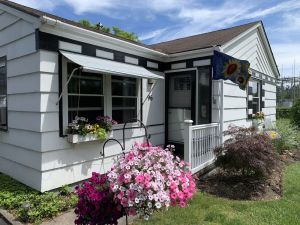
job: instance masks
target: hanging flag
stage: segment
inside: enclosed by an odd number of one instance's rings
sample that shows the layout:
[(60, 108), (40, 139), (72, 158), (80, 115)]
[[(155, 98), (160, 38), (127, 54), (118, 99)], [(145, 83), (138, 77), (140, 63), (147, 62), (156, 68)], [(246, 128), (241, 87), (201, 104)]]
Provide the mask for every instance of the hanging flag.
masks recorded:
[(230, 80), (235, 83), (239, 85), (240, 89), (245, 90), (247, 86), (249, 80), (251, 76), (251, 71), (249, 70), (250, 64), (248, 61), (244, 60), (240, 60), (232, 57), (223, 53), (216, 51), (214, 51), (213, 60), (213, 79), (216, 80), (222, 79), (226, 80)]

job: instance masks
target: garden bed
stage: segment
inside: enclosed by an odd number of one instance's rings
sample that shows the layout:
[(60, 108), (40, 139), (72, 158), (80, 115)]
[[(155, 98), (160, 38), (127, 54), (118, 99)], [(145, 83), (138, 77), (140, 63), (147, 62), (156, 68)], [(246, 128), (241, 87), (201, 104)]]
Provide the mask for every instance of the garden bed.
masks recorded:
[(71, 190), (69, 187), (65, 186), (59, 189), (58, 192), (49, 192), (41, 193), (23, 184), (4, 174), (0, 173), (0, 208), (4, 209), (13, 214), (17, 220), (26, 223), (40, 223), (46, 219), (50, 219), (57, 216), (62, 213), (74, 208), (77, 202), (77, 196), (71, 192)]
[(274, 169), (271, 175), (266, 179), (258, 179), (254, 177), (243, 177), (238, 174), (229, 174), (223, 170), (219, 168), (217, 168), (209, 173), (199, 178), (198, 187), (201, 191), (217, 196), (235, 200), (267, 200), (278, 199), (282, 197), (283, 190), (282, 189), (282, 175), (284, 170), (286, 166), (296, 161), (300, 161), (300, 150), (298, 150), (293, 153), (289, 153), (280, 156), (280, 160), (278, 164)]

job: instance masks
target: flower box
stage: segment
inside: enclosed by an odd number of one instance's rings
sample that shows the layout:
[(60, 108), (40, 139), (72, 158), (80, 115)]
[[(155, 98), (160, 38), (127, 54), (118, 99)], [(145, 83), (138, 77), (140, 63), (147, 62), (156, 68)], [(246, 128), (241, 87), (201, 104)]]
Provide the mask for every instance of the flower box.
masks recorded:
[(105, 141), (103, 140), (99, 140), (95, 134), (88, 134), (84, 136), (76, 134), (68, 134), (68, 141), (71, 143), (79, 143), (83, 142), (98, 141)]
[(253, 127), (255, 127), (257, 130), (262, 131), (264, 126), (264, 119), (253, 119), (252, 123)]

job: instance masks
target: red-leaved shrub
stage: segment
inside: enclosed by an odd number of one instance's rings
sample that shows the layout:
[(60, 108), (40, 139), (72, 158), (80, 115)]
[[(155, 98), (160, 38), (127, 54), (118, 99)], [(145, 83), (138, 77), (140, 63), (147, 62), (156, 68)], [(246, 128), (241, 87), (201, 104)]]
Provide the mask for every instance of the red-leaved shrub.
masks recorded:
[(250, 128), (246, 128), (231, 126), (224, 134), (230, 137), (224, 143), (224, 145), (215, 149), (216, 157), (217, 155), (216, 165), (224, 169), (229, 172), (240, 173), (244, 176), (248, 176), (250, 175), (258, 177), (267, 177), (272, 171), (277, 162), (278, 157), (270, 140), (268, 136), (261, 134), (257, 133), (256, 129)]
[(75, 224), (88, 224), (92, 225), (117, 224), (117, 220), (124, 215), (124, 211), (119, 203), (115, 202), (114, 198), (114, 194), (115, 193), (111, 192), (109, 183), (107, 179), (107, 175), (101, 175), (97, 173), (93, 173), (91, 178), (87, 181), (76, 187), (76, 192), (79, 198), (75, 212), (77, 215), (77, 219), (75, 220)]

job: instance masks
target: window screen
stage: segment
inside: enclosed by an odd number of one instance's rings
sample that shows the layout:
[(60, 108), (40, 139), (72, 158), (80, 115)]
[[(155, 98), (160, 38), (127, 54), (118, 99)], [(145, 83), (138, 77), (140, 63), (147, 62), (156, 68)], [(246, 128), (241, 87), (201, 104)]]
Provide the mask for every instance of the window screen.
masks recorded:
[[(70, 123), (76, 116), (85, 117), (91, 122), (95, 122), (97, 116), (104, 116), (104, 105), (103, 82), (103, 75), (99, 74), (82, 72), (76, 72), (73, 76), (68, 85), (68, 119)], [(73, 69), (77, 67), (75, 64), (68, 63), (68, 77), (72, 73)]]
[(111, 80), (112, 96), (112, 118), (118, 122), (120, 125), (120, 123), (131, 122), (136, 121), (137, 115), (137, 110), (138, 94), (137, 87), (138, 87), (137, 83), (137, 79), (133, 78), (126, 77), (112, 76)]

